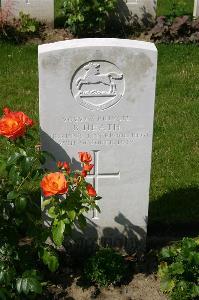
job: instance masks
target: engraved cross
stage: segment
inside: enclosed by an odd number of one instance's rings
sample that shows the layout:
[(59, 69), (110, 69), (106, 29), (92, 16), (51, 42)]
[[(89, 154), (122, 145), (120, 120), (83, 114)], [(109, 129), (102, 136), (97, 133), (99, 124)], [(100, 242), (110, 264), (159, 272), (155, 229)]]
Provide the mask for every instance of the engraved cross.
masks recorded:
[[(87, 175), (87, 178), (91, 178), (93, 181), (93, 185), (98, 195), (99, 179), (103, 178), (107, 178), (107, 179), (111, 178), (115, 178), (120, 179), (120, 171), (119, 171), (116, 173), (99, 173), (99, 154), (100, 150), (93, 150), (94, 156), (94, 167), (93, 174), (91, 174)], [(99, 219), (97, 210), (94, 210), (92, 219)]]

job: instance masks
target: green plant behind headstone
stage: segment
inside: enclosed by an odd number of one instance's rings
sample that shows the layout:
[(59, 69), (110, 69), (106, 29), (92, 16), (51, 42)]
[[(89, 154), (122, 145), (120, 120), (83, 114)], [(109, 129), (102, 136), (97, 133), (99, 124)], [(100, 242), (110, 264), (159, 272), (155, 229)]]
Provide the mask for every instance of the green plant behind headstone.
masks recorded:
[(105, 31), (107, 22), (109, 16), (114, 10), (117, 4), (117, 0), (100, 0), (102, 1), (96, 0), (68, 0), (63, 2), (63, 12), (65, 16), (66, 20), (65, 26), (68, 26), (73, 33), (78, 34), (88, 32), (95, 32), (99, 31), (101, 32)]

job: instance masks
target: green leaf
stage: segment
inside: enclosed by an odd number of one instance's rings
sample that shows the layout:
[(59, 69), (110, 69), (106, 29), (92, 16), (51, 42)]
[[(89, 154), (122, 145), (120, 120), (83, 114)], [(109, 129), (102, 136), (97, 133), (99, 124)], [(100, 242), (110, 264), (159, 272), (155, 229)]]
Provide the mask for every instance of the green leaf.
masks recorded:
[(194, 253), (192, 256), (192, 259), (195, 265), (199, 265), (199, 252), (196, 252), (198, 253)]
[(183, 263), (177, 262), (174, 263), (169, 266), (169, 270), (173, 275), (177, 275), (176, 274), (180, 275), (184, 273), (184, 268)]
[(74, 210), (70, 210), (69, 212), (68, 210), (68, 215), (69, 219), (73, 222), (74, 221), (76, 216), (76, 212)]
[(97, 200), (97, 201), (102, 199), (102, 197), (98, 196), (97, 197), (96, 195), (95, 200)]
[(16, 274), (15, 269), (7, 266), (3, 266), (3, 264), (0, 269), (0, 283), (3, 284), (9, 285), (14, 279)]
[(26, 207), (27, 205), (28, 199), (24, 197), (21, 197), (17, 198), (15, 202), (16, 210), (19, 212), (23, 211)]
[(25, 150), (21, 148), (18, 149), (21, 155), (23, 156), (27, 156), (27, 154)]
[(9, 166), (15, 164), (18, 160), (23, 158), (24, 156), (24, 154), (20, 153), (16, 153), (18, 152), (15, 153), (11, 156), (8, 158), (7, 165)]
[(13, 200), (17, 198), (18, 197), (18, 193), (16, 191), (12, 191), (7, 194), (7, 199), (9, 200)]
[(17, 291), (20, 293), (23, 293), (27, 295), (31, 292), (33, 293), (40, 294), (42, 293), (42, 287), (38, 277), (35, 270), (29, 270), (31, 271), (27, 271), (22, 274), (22, 277), (17, 279), (16, 282)]
[(48, 267), (51, 272), (55, 272), (58, 268), (59, 267), (59, 263), (57, 255), (48, 249), (44, 248), (45, 249), (42, 249), (41, 253), (42, 253), (41, 257), (44, 264), (48, 266)]
[(34, 25), (30, 25), (29, 28), (29, 29), (31, 32), (35, 32), (36, 31), (36, 27)]
[(42, 165), (43, 164), (44, 164), (48, 158), (53, 159), (51, 160), (55, 161), (55, 157), (51, 154), (46, 151), (40, 151), (39, 154), (39, 159)]
[(95, 209), (100, 213), (101, 213), (101, 211), (98, 205), (95, 205)]
[(53, 224), (52, 230), (53, 240), (57, 246), (61, 246), (64, 239), (65, 224), (62, 220), (60, 221), (55, 225)]
[(170, 292), (174, 289), (175, 285), (175, 281), (169, 278), (166, 278), (166, 277), (162, 279), (160, 283), (161, 289), (166, 292)]
[(27, 174), (31, 171), (33, 164), (34, 161), (34, 157), (24, 157), (21, 162), (20, 166), (21, 166), (22, 173), (24, 177), (28, 175)]
[(82, 214), (78, 216), (78, 222), (81, 228), (84, 228), (86, 226), (87, 222), (86, 223), (86, 219)]
[(46, 207), (45, 206), (49, 205), (51, 203), (52, 199), (53, 198), (49, 198), (47, 199), (42, 201), (41, 205), (42, 209)]
[(11, 299), (11, 295), (10, 294), (6, 289), (7, 288), (0, 288), (0, 300), (6, 300)]
[(49, 208), (48, 213), (49, 214), (51, 218), (56, 218), (57, 216), (56, 211), (55, 213), (56, 208), (57, 207), (53, 206)]
[(13, 165), (10, 170), (9, 173), (9, 179), (12, 183), (13, 184), (19, 184), (19, 183), (21, 180), (20, 172), (18, 168), (16, 167), (18, 166)]
[(199, 296), (199, 285), (194, 285), (191, 290), (191, 296), (194, 298), (198, 296)]
[(172, 246), (170, 247), (166, 247), (161, 250), (160, 254), (160, 258), (163, 259), (167, 260), (167, 259), (175, 257), (178, 253), (178, 250), (176, 246)]

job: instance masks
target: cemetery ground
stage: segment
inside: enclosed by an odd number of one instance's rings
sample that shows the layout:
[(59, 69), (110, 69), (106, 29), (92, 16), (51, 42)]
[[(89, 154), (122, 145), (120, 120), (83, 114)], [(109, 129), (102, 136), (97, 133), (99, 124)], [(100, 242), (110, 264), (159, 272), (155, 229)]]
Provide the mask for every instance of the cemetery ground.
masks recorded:
[[(156, 265), (152, 253), (158, 248), (184, 236), (197, 236), (199, 228), (199, 192), (198, 185), (199, 181), (198, 162), (199, 156), (198, 133), (198, 104), (199, 96), (198, 92), (199, 72), (199, 56), (198, 45), (158, 45), (159, 54), (157, 84), (153, 149), (149, 216), (148, 247), (148, 256), (147, 263), (142, 263), (136, 267), (134, 279), (127, 285), (115, 288), (103, 289), (99, 292), (94, 286), (87, 289), (81, 289), (81, 282), (76, 284), (79, 270), (75, 265), (75, 276), (68, 266), (64, 267), (61, 274), (49, 276), (53, 283), (49, 287), (50, 294), (45, 295), (47, 300), (54, 293), (56, 299), (91, 299), (95, 297), (99, 299), (129, 299), (133, 295), (134, 299), (147, 300), (145, 299), (162, 300), (167, 298), (160, 292), (158, 283), (155, 279)], [(7, 106), (15, 110), (22, 110), (35, 120), (38, 128), (38, 86), (37, 47), (33, 45), (23, 45), (19, 46), (2, 43), (0, 47), (0, 109)], [(11, 150), (1, 141), (0, 161)], [(39, 137), (35, 132), (35, 138), (39, 143)], [(35, 193), (39, 196), (39, 192), (36, 187)], [(67, 274), (67, 282), (65, 282)]]

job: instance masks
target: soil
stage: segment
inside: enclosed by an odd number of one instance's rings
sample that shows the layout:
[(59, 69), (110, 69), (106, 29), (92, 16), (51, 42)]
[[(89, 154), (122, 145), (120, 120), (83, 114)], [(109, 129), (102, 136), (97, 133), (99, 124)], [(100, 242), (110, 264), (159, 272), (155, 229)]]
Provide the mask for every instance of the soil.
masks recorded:
[(134, 277), (128, 285), (122, 285), (118, 287), (111, 286), (107, 288), (99, 288), (95, 286), (91, 286), (86, 288), (79, 285), (79, 277), (75, 278), (70, 286), (64, 289), (61, 285), (48, 286), (48, 296), (44, 299), (77, 300), (88, 300), (92, 299), (105, 300), (151, 300), (167, 300), (168, 298), (160, 291), (160, 287), (158, 279), (153, 275), (155, 274), (147, 275), (140, 273), (134, 276)]
[(75, 281), (68, 290), (68, 298), (64, 298), (67, 299), (84, 300), (93, 299), (106, 300), (104, 299), (117, 300), (162, 300), (167, 299), (161, 292), (159, 287), (159, 283), (153, 274), (148, 276), (142, 274), (137, 274), (133, 279), (128, 285), (123, 285), (120, 287), (115, 287), (103, 288), (99, 290), (93, 287), (85, 290), (77, 286)]
[(46, 274), (49, 280), (44, 293), (39, 300), (66, 300), (92, 300), (90, 299), (106, 300), (168, 300), (167, 296), (162, 293), (160, 289), (160, 282), (156, 275), (158, 263), (157, 260), (157, 250), (153, 248), (153, 249), (147, 251), (145, 255), (138, 258), (135, 256), (124, 256), (127, 267), (126, 277), (121, 284), (116, 286), (102, 287), (85, 281), (85, 276), (83, 273), (84, 257), (78, 257), (71, 259), (71, 255), (64, 253), (61, 254), (60, 261), (62, 261), (62, 266), (58, 273)]

